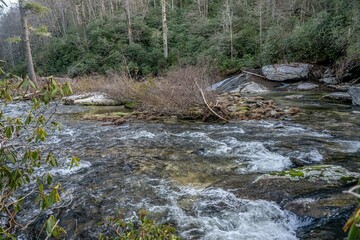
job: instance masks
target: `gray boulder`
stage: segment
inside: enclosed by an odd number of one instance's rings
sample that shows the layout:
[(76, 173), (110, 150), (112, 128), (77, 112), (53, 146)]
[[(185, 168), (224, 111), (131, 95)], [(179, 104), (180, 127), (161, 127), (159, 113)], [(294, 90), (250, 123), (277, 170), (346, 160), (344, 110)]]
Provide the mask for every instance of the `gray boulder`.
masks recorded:
[(270, 91), (264, 86), (254, 82), (251, 82), (247, 84), (246, 85), (244, 88), (242, 88), (240, 92), (243, 93), (251, 93), (249, 94), (256, 93), (265, 93)]
[(308, 78), (308, 77), (313, 66), (309, 64), (298, 63), (294, 63), (292, 64), (278, 64), (263, 66), (262, 68), (262, 72), (265, 77), (269, 80), (275, 81), (296, 80), (304, 79)]
[(239, 74), (241, 75), (234, 76), (214, 84), (208, 88), (208, 90), (213, 91), (215, 91), (223, 93), (240, 93), (238, 92), (245, 93), (265, 93), (270, 91), (266, 88), (266, 87), (262, 85), (249, 80), (249, 78), (247, 74)]
[(248, 82), (247, 79), (246, 74), (239, 74), (241, 75), (234, 76), (226, 79), (214, 84), (208, 88), (208, 90), (213, 91), (231, 93), (236, 93), (240, 92), (241, 89), (245, 87)]
[(355, 105), (360, 105), (360, 85), (351, 87), (350, 86), (349, 93), (352, 99), (352, 104)]

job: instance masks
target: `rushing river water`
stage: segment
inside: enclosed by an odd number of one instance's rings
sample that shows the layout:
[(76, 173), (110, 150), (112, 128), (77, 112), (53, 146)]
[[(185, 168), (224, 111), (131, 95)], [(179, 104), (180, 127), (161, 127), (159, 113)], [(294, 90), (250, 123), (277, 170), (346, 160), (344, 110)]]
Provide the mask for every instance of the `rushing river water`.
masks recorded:
[[(360, 152), (360, 109), (345, 105), (322, 103), (317, 100), (319, 96), (310, 94), (301, 100), (281, 100), (283, 94), (270, 96), (281, 104), (300, 106), (303, 114), (295, 120), (243, 121), (227, 124), (175, 123), (169, 124), (149, 122), (126, 123), (120, 126), (102, 126), (99, 122), (79, 120), (82, 114), (99, 108), (72, 106), (58, 106), (57, 113), (54, 118), (62, 123), (63, 129), (52, 134), (46, 143), (46, 148), (55, 152), (59, 159), (60, 166), (51, 171), (61, 183), (65, 189), (63, 201), (70, 205), (58, 213), (62, 225), (67, 230), (69, 239), (94, 239), (98, 234), (97, 223), (120, 208), (127, 213), (141, 209), (148, 209), (151, 216), (161, 222), (172, 223), (184, 239), (297, 239), (300, 230), (313, 224), (313, 219), (298, 216), (275, 203), (255, 198), (247, 199), (233, 193), (237, 190), (220, 184), (229, 177), (242, 179), (248, 176), (259, 176), (265, 173), (287, 169), (292, 167), (291, 157), (304, 159), (314, 164), (327, 163), (342, 165), (353, 171), (358, 171)], [(81, 157), (80, 167), (69, 169), (69, 158), (73, 155)], [(22, 103), (6, 107), (15, 114), (23, 111), (25, 107)], [(342, 227), (340, 222), (336, 227)]]

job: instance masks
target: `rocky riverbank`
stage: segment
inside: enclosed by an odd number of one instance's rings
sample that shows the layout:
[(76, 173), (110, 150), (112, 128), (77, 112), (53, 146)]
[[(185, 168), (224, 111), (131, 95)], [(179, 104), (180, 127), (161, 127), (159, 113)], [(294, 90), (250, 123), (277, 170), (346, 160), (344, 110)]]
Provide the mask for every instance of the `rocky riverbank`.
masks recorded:
[[(114, 106), (121, 105), (132, 111), (123, 111), (98, 114), (88, 114), (84, 118), (107, 122), (110, 124), (118, 125), (128, 121), (139, 120), (152, 120), (170, 122), (181, 120), (220, 121), (226, 121), (270, 119), (286, 119), (296, 117), (301, 110), (297, 108), (285, 107), (287, 106), (278, 107), (268, 95), (274, 92), (289, 92), (289, 95), (284, 96), (285, 99), (298, 99), (300, 102), (304, 92), (322, 93), (317, 100), (337, 103), (359, 105), (360, 97), (360, 87), (356, 85), (356, 81), (341, 83), (342, 79), (338, 78), (331, 69), (300, 63), (293, 64), (278, 64), (266, 66), (259, 70), (247, 71), (214, 84), (206, 88), (206, 92), (213, 96), (209, 99), (205, 98), (207, 94), (199, 95), (200, 100), (196, 103), (184, 103), (184, 107), (170, 108), (164, 110), (158, 107), (152, 108), (151, 106), (143, 107), (141, 96), (129, 101), (120, 100), (111, 96), (111, 95), (99, 92), (74, 95), (63, 99), (64, 104), (70, 104), (104, 106)], [(168, 96), (155, 96), (158, 98), (164, 98), (164, 101), (173, 101), (165, 98)], [(184, 89), (178, 88), (178, 96)], [(200, 88), (196, 91), (203, 91)], [(172, 91), (176, 91), (175, 87)]]

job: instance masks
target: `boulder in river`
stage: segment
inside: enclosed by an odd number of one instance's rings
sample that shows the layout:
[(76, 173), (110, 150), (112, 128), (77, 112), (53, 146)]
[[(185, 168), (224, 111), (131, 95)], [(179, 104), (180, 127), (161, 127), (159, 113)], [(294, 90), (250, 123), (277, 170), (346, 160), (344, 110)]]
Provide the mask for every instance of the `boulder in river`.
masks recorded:
[(284, 203), (292, 199), (319, 193), (319, 191), (337, 191), (342, 188), (357, 183), (360, 174), (356, 172), (352, 172), (343, 167), (334, 165), (311, 165), (268, 174), (264, 174), (255, 178), (250, 182), (239, 181), (239, 178), (229, 178), (214, 185), (226, 186), (227, 188), (238, 189), (233, 193), (238, 197), (252, 199), (262, 199), (279, 203)]
[(241, 93), (251, 93), (249, 94), (258, 93), (265, 93), (270, 91), (264, 86), (254, 82), (249, 82), (251, 83), (246, 84), (244, 88), (241, 89)]
[(351, 87), (350, 86), (349, 93), (352, 99), (352, 104), (355, 105), (360, 105), (360, 85)]
[(351, 103), (352, 99), (351, 95), (349, 93), (345, 92), (335, 92), (326, 95), (322, 97), (322, 100), (330, 102), (341, 103)]
[(217, 83), (216, 83), (209, 87), (209, 90), (224, 93), (249, 93), (251, 94), (256, 93), (258, 93), (256, 94), (269, 92), (268, 88), (258, 83), (254, 82), (250, 80), (247, 74), (239, 74), (241, 75), (234, 76), (226, 79)]
[(292, 169), (279, 172), (275, 172), (264, 176), (261, 178), (284, 178), (289, 179), (292, 181), (299, 181), (299, 180), (312, 182), (316, 183), (323, 182), (335, 186), (341, 186), (353, 182), (355, 183), (360, 175), (359, 173), (351, 172), (345, 168), (340, 166), (330, 165), (315, 165), (313, 166), (309, 166)]
[(285, 99), (291, 99), (289, 100), (294, 99), (300, 99), (304, 97), (304, 95), (288, 95), (283, 98)]
[(339, 213), (347, 212), (353, 209), (356, 204), (356, 199), (349, 195), (342, 193), (338, 193), (336, 194), (331, 194), (314, 198), (301, 198), (293, 200), (285, 204), (284, 208), (302, 217), (310, 217), (314, 219), (323, 219), (330, 218)]
[(295, 63), (291, 64), (278, 64), (263, 66), (262, 68), (262, 72), (265, 77), (269, 80), (273, 81), (277, 81), (296, 80), (307, 79), (313, 66), (309, 64), (299, 63)]
[(248, 82), (247, 79), (246, 74), (239, 74), (241, 75), (234, 76), (226, 79), (214, 84), (208, 88), (211, 91), (215, 91), (225, 93), (236, 93), (240, 92), (241, 89), (245, 87)]

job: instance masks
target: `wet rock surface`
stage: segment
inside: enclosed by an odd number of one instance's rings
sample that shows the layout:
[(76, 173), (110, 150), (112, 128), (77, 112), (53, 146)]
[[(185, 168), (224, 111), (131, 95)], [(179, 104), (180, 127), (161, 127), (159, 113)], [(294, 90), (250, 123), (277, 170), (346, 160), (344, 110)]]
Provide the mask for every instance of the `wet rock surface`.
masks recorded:
[(269, 92), (269, 89), (265, 86), (260, 83), (259, 83), (252, 81), (251, 75), (244, 73), (242, 73), (242, 74), (231, 77), (217, 83), (211, 86), (210, 86), (208, 90), (215, 91), (219, 93), (228, 93), (230, 94), (235, 93), (252, 94), (256, 94), (265, 93)]
[(314, 90), (315, 89), (319, 87), (319, 85), (317, 84), (312, 83), (308, 82), (304, 82), (306, 83), (301, 83), (297, 86), (297, 90), (304, 91)]
[(240, 92), (243, 93), (257, 94), (262, 93), (266, 93), (270, 91), (264, 86), (254, 82), (250, 82), (243, 88), (242, 88)]
[(333, 217), (340, 213), (346, 213), (352, 211), (356, 206), (356, 200), (352, 196), (341, 193), (334, 193), (332, 194), (325, 194), (310, 198), (302, 198), (296, 199), (292, 201), (287, 202), (284, 206), (284, 208), (290, 211), (295, 213), (300, 216), (304, 217), (308, 217), (319, 220), (326, 218), (328, 219)]
[(325, 101), (341, 103), (350, 103), (352, 102), (352, 98), (350, 94), (346, 92), (335, 92), (333, 93), (327, 94), (322, 97), (321, 99)]
[(287, 99), (300, 99), (304, 97), (304, 95), (298, 95), (300, 94), (296, 95), (288, 95), (283, 98)]

